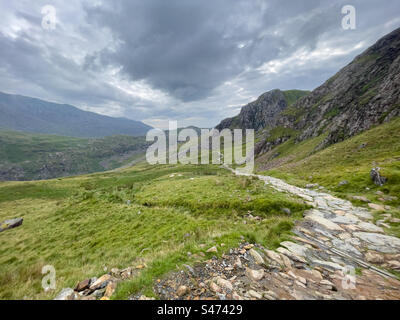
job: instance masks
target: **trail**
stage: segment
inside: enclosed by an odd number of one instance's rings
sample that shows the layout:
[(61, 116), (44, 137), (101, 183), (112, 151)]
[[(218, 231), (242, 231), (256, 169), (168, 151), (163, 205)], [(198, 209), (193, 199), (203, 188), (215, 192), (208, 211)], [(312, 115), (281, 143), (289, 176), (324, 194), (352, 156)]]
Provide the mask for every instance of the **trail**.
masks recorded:
[[(236, 175), (257, 177), (276, 190), (300, 197), (313, 208), (305, 212), (303, 219), (294, 225), (292, 241), (284, 241), (276, 251), (268, 250), (260, 245), (244, 243), (221, 258), (208, 260), (205, 264), (200, 264), (186, 272), (175, 273), (157, 284), (155, 289), (162, 299), (262, 299), (275, 300), (286, 299), (307, 300), (318, 299), (341, 300), (400, 299), (400, 282), (389, 270), (400, 270), (400, 239), (386, 234), (382, 228), (373, 223), (373, 216), (367, 209), (353, 206), (351, 202), (333, 196), (327, 193), (296, 187), (274, 177), (246, 173), (224, 166)], [(177, 296), (178, 289), (183, 286), (187, 288), (185, 296)]]

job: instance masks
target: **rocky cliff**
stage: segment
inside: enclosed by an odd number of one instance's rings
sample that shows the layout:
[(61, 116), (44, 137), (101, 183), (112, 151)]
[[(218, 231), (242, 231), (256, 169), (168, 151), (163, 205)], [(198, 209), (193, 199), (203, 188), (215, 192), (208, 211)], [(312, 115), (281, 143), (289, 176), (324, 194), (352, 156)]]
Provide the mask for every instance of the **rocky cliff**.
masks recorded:
[(304, 96), (299, 95), (290, 106), (284, 92), (276, 90), (263, 94), (260, 98), (244, 107), (237, 117), (226, 119), (216, 129), (231, 128), (253, 128), (262, 133), (255, 153), (260, 154), (268, 151), (291, 138), (295, 138), (297, 142), (321, 135), (326, 135), (317, 149), (321, 149), (329, 145), (343, 140), (400, 115), (400, 27), (379, 40), (374, 45), (358, 56), (349, 64), (315, 90)]
[(258, 146), (257, 150), (261, 153), (271, 150), (271, 146), (278, 144), (285, 138), (295, 136), (297, 141), (302, 141), (325, 133), (326, 137), (317, 149), (323, 148), (331, 144), (341, 141), (356, 134), (369, 129), (373, 126), (380, 124), (400, 115), (400, 28), (381, 39), (375, 44), (357, 57), (349, 64), (322, 85), (280, 113), (277, 117), (274, 126), (268, 129), (281, 128), (286, 128), (284, 137), (277, 137), (276, 141), (268, 141), (268, 135)]
[(284, 110), (292, 103), (302, 96), (306, 95), (308, 91), (295, 90), (283, 91), (276, 89), (261, 95), (257, 100), (250, 103), (243, 107), (239, 115), (234, 117), (223, 120), (215, 129), (222, 130), (226, 128), (232, 129), (236, 128), (247, 129), (253, 128), (257, 131), (268, 127), (272, 127), (275, 125), (279, 115)]

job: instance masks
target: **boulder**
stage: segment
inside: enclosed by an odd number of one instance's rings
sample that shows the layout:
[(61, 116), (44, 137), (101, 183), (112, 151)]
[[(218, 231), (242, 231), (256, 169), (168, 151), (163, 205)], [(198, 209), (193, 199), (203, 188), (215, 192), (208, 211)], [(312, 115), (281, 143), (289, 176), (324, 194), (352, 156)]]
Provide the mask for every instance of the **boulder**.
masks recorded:
[(76, 294), (72, 288), (63, 288), (60, 293), (53, 299), (56, 300), (75, 300), (76, 296)]
[(378, 167), (374, 168), (370, 171), (370, 176), (372, 180), (375, 184), (379, 186), (383, 186), (386, 182), (388, 180), (384, 177), (380, 175), (380, 168)]
[(14, 218), (16, 219), (12, 219), (6, 220), (0, 224), (0, 232), (10, 229), (15, 228), (22, 225), (23, 221), (23, 218)]
[(89, 288), (91, 281), (90, 279), (85, 279), (87, 280), (84, 280), (78, 283), (75, 288), (75, 291), (79, 292), (84, 291), (84, 290)]
[(94, 291), (95, 290), (101, 289), (105, 288), (110, 281), (111, 280), (111, 276), (108, 274), (106, 274), (102, 276), (93, 283), (90, 285), (90, 289)]

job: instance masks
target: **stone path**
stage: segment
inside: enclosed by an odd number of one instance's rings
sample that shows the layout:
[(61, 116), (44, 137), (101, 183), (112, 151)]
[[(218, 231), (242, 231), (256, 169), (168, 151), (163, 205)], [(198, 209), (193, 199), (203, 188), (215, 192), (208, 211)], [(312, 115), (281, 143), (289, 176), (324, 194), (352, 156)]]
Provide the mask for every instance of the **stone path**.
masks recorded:
[(300, 197), (314, 208), (305, 213), (304, 219), (295, 225), (293, 241), (284, 241), (276, 251), (268, 250), (259, 245), (243, 244), (220, 259), (215, 258), (182, 272), (172, 275), (155, 285), (155, 290), (162, 299), (315, 299), (400, 299), (400, 283), (392, 273), (385, 271), (390, 269), (400, 271), (400, 239), (385, 234), (383, 229), (373, 223), (373, 217), (367, 209), (353, 206), (351, 202), (334, 197), (329, 194), (290, 185), (279, 179), (267, 176), (248, 174), (225, 167), (237, 175), (255, 176), (278, 191), (289, 193)]
[[(209, 299), (266, 299), (270, 300), (285, 299), (301, 300), (306, 299), (400, 299), (400, 282), (389, 270), (400, 271), (400, 239), (387, 235), (381, 227), (374, 224), (372, 215), (367, 209), (353, 206), (351, 202), (334, 197), (326, 193), (292, 186), (279, 179), (267, 176), (248, 174), (225, 167), (237, 175), (255, 176), (278, 191), (293, 194), (305, 200), (313, 209), (306, 211), (303, 219), (294, 226), (292, 241), (284, 241), (276, 251), (271, 251), (257, 244), (241, 243), (239, 247), (224, 255), (219, 259), (214, 257), (210, 260), (171, 274), (155, 282), (154, 290), (161, 299), (192, 299), (196, 300)], [(143, 266), (121, 270), (115, 269), (99, 278), (87, 279), (77, 284), (76, 289), (64, 288), (56, 299), (65, 300), (108, 300), (114, 292), (118, 283), (134, 277)], [(149, 299), (139, 294), (130, 299)], [(218, 246), (209, 248), (208, 252), (218, 252)]]

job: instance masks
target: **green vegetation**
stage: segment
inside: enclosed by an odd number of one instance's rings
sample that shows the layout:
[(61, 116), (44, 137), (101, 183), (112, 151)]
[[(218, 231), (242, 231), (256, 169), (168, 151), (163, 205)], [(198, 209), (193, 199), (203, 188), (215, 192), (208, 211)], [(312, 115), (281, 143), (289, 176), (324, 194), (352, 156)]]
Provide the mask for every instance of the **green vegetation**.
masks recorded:
[[(100, 173), (84, 176), (33, 182), (0, 182), (0, 221), (15, 217), (24, 217), (23, 226), (0, 233), (0, 299), (20, 299), (24, 298), (43, 299), (51, 298), (64, 287), (72, 287), (79, 281), (88, 277), (99, 276), (114, 267), (121, 268), (146, 264), (136, 277), (119, 285), (115, 298), (123, 299), (136, 292), (141, 291), (148, 295), (154, 295), (151, 288), (155, 280), (168, 272), (181, 268), (184, 263), (193, 264), (200, 259), (209, 259), (213, 254), (199, 255), (213, 245), (218, 245), (218, 255), (238, 245), (242, 238), (252, 242), (256, 241), (272, 248), (276, 247), (283, 239), (287, 239), (295, 219), (301, 218), (305, 206), (301, 201), (270, 189), (257, 179), (235, 176), (227, 170), (214, 166), (174, 165), (154, 166), (141, 164), (116, 172)], [(41, 287), (41, 270), (44, 265), (54, 265), (57, 275), (57, 290), (45, 293)], [(261, 217), (263, 221), (253, 221), (244, 216), (250, 212)], [(293, 213), (289, 218), (281, 208), (290, 208)]]
[[(298, 143), (292, 139), (272, 150), (270, 154), (279, 153), (279, 157), (270, 161), (272, 169), (264, 173), (284, 179), (290, 183), (304, 187), (308, 183), (317, 183), (326, 188), (338, 196), (351, 200), (358, 205), (366, 205), (350, 198), (354, 195), (365, 195), (371, 202), (389, 205), (393, 208), (390, 211), (394, 217), (400, 217), (400, 118), (396, 118), (390, 122), (380, 125), (363, 133), (319, 151), (317, 146), (324, 140), (325, 136), (321, 136)], [(370, 170), (374, 167), (380, 167), (382, 175), (388, 179), (387, 183), (381, 187), (374, 184), (370, 177)], [(399, 224), (394, 224), (389, 232), (400, 237), (400, 228)], [(395, 196), (398, 200), (382, 201), (382, 195), (376, 194), (377, 191), (383, 192), (384, 196)], [(268, 161), (264, 156), (257, 160), (258, 167), (262, 169), (262, 164)], [(343, 181), (347, 181), (347, 184), (339, 184)]]
[(143, 154), (146, 144), (145, 137), (116, 136), (108, 137), (101, 139), (89, 139), (37, 134), (31, 134), (13, 131), (0, 131), (0, 179), (9, 180), (28, 180), (59, 177), (58, 176), (72, 175), (102, 171), (119, 167), (134, 160)]
[(293, 129), (279, 126), (278, 127), (274, 127), (270, 132), (270, 134), (266, 141), (268, 141), (272, 142), (277, 140), (278, 138), (287, 137), (294, 137), (297, 135), (297, 131)]
[(285, 90), (287, 91), (283, 91), (284, 96), (287, 102), (288, 106), (290, 106), (298, 100), (303, 97), (310, 93), (310, 91), (296, 90)]

